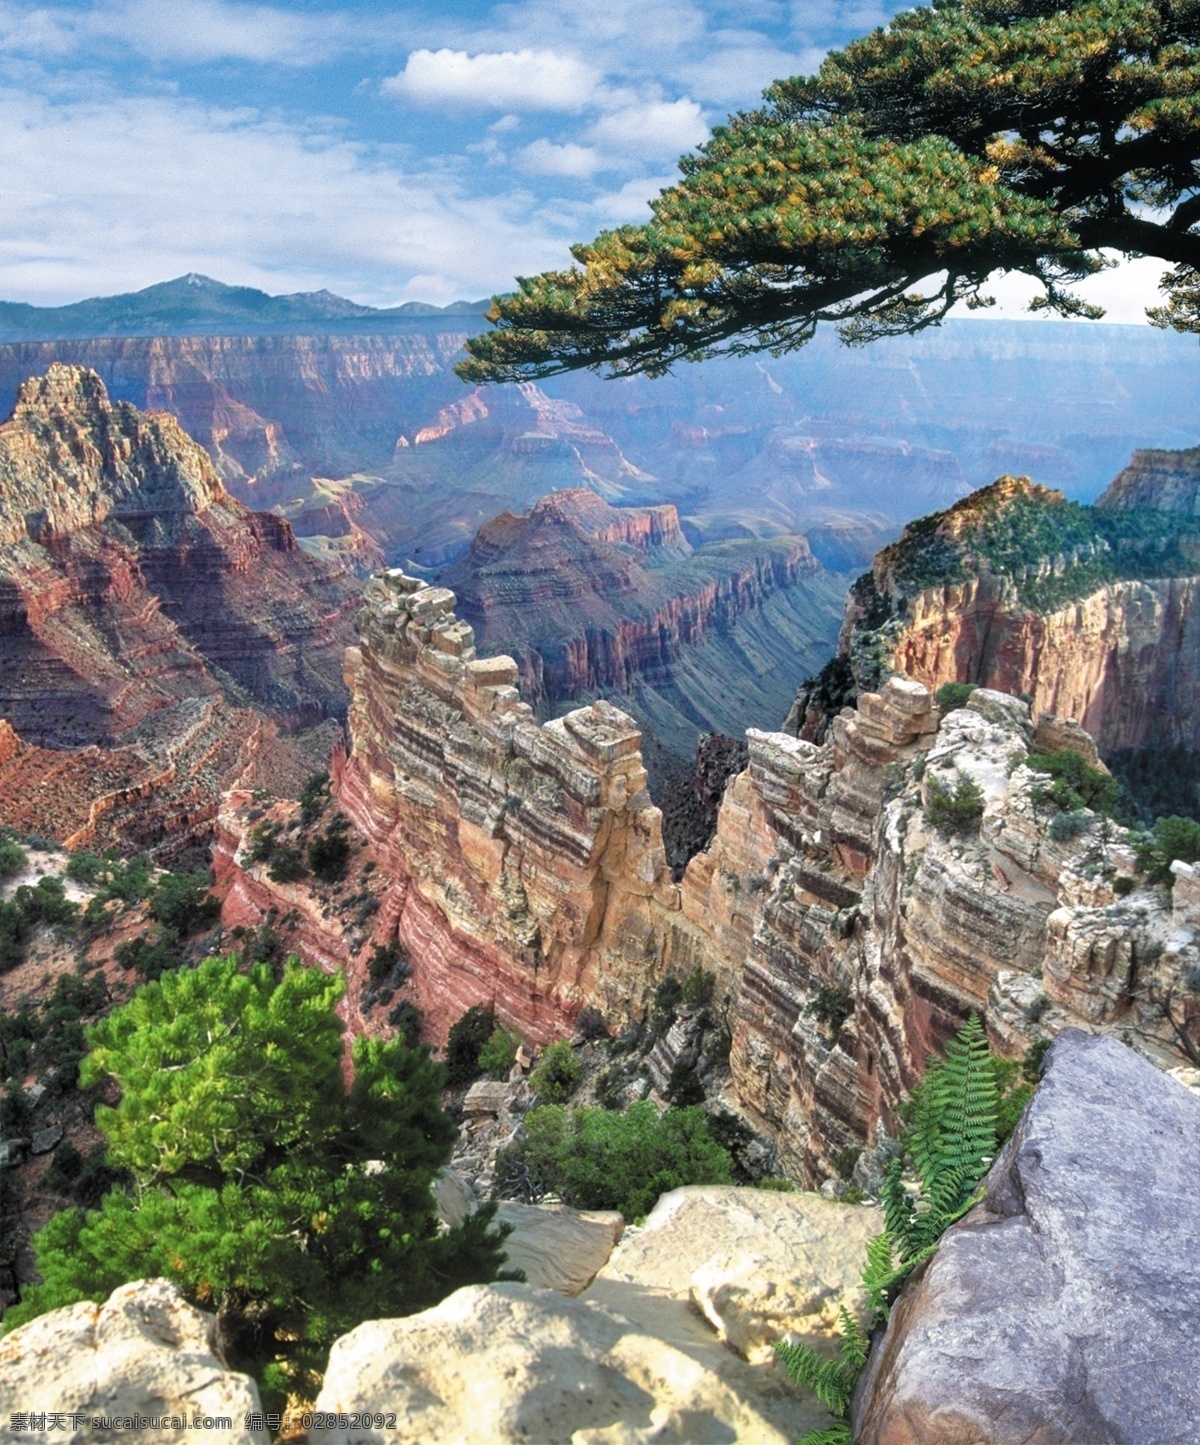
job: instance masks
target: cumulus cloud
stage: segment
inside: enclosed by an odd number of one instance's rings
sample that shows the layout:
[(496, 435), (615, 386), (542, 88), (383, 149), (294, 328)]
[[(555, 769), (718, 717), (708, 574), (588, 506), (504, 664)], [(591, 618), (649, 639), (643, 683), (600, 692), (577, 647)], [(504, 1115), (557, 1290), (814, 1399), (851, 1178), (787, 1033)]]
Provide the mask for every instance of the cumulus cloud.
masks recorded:
[(589, 177), (601, 166), (601, 159), (598, 152), (593, 148), (572, 143), (556, 144), (542, 137), (517, 152), (515, 158), (516, 164), (524, 171), (535, 175), (581, 178)]
[(660, 175), (652, 177), (641, 177), (627, 182), (618, 189), (600, 194), (594, 201), (591, 208), (595, 224), (606, 227), (632, 223), (642, 223), (649, 219), (649, 204), (661, 191), (672, 185), (680, 178), (676, 175)]
[(589, 138), (606, 150), (618, 154), (657, 159), (677, 155), (699, 144), (707, 137), (709, 129), (703, 118), (701, 106), (685, 98), (673, 102), (657, 101), (626, 106), (600, 118), (590, 131)]
[(600, 80), (596, 72), (574, 56), (548, 49), (525, 48), (520, 50), (471, 54), (460, 49), (416, 50), (409, 55), (404, 70), (384, 82), (385, 92), (422, 105), (451, 105), (508, 110), (579, 111), (594, 97)]

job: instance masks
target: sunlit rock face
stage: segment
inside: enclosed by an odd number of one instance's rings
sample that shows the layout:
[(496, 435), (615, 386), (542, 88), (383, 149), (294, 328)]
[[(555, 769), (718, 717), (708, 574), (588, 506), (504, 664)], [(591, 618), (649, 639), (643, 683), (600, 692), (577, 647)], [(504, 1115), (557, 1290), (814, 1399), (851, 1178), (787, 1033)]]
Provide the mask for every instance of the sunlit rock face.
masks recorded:
[[(915, 678), (935, 692), (945, 682), (969, 682), (1031, 698), (1034, 710), (1077, 720), (1095, 737), (1102, 752), (1153, 745), (1200, 745), (1200, 535), (1195, 526), (1198, 462), (1194, 452), (1140, 452), (1096, 503), (1095, 512), (1071, 507), (1060, 494), (1021, 478), (1005, 477), (940, 513), (911, 524), (900, 541), (882, 550), (848, 599), (839, 651), (861, 685), (875, 686), (893, 670)], [(817, 732), (829, 719), (809, 711), (807, 733)], [(797, 707), (798, 726), (807, 707)]]
[[(347, 653), (350, 747), (334, 761), (335, 799), (364, 839), (381, 880), (374, 941), (398, 939), (414, 969), (409, 991), (436, 1043), (469, 1005), (484, 1002), (535, 1042), (570, 1033), (582, 1006), (598, 1007), (613, 1027), (646, 1016), (657, 983), (703, 966), (716, 976), (715, 1001), (730, 1022), (733, 1103), (775, 1139), (787, 1171), (810, 1184), (830, 1176), (841, 1150), (896, 1132), (898, 1107), (934, 1049), (975, 1010), (1002, 1051), (1015, 1056), (1070, 1021), (1127, 1031), (1165, 1064), (1171, 1029), (1150, 994), (1198, 957), (1193, 941), (1188, 879), (1170, 896), (1142, 885), (1133, 851), (1116, 825), (1083, 814), (1072, 836), (1056, 838), (1027, 759), (1038, 735), (1026, 703), (983, 688), (962, 708), (940, 718), (924, 685), (898, 676), (839, 715), (825, 744), (751, 730), (748, 767), (728, 783), (714, 839), (674, 884), (663, 854), (660, 811), (649, 801), (635, 725), (603, 701), (540, 725), (520, 697), (511, 658), (477, 656), (472, 630), (455, 616), (453, 594), (391, 570), (371, 579), (360, 619), (361, 644)], [(229, 923), (303, 911), (302, 888), (281, 889), (244, 856), (247, 826), (234, 809), (224, 816), (219, 864)], [(959, 833), (937, 825), (929, 809), (939, 789), (953, 791), (964, 778), (978, 787), (978, 808)], [(335, 967), (341, 946), (313, 908), (313, 960)], [(1095, 757), (1092, 740), (1078, 729), (1042, 721), (1060, 743)]]

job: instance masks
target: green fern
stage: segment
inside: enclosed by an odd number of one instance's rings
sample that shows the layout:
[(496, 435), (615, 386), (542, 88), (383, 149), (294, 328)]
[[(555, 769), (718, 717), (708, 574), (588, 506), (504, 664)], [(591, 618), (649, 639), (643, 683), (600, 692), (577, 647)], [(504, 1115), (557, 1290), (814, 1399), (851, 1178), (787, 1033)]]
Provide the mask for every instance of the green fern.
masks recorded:
[(847, 1416), (856, 1381), (869, 1353), (870, 1331), (885, 1322), (907, 1276), (935, 1252), (945, 1230), (968, 1212), (983, 1195), (979, 1185), (997, 1148), (998, 1092), (995, 1063), (988, 1050), (982, 1022), (974, 1014), (947, 1047), (945, 1058), (932, 1061), (912, 1097), (911, 1126), (904, 1141), (920, 1184), (915, 1198), (904, 1188), (902, 1160), (893, 1158), (886, 1171), (881, 1197), (885, 1230), (869, 1242), (861, 1279), (870, 1309), (866, 1328), (843, 1306), (841, 1313), (841, 1360), (830, 1360), (802, 1341), (778, 1343), (776, 1348), (794, 1382), (813, 1391), (837, 1419), (830, 1428), (807, 1433), (798, 1445), (851, 1445), (851, 1431)]
[(810, 1431), (800, 1438), (798, 1445), (852, 1445), (852, 1434), (849, 1422), (845, 1420), (840, 1420), (826, 1429)]

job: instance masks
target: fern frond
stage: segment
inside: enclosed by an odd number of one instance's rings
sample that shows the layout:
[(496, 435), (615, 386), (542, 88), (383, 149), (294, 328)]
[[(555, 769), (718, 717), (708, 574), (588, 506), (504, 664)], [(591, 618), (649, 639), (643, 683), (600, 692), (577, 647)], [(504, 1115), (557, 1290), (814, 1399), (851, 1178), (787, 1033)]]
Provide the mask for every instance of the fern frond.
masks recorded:
[(850, 1369), (843, 1363), (825, 1358), (804, 1341), (780, 1341), (775, 1344), (776, 1352), (783, 1361), (790, 1377), (798, 1385), (812, 1391), (834, 1416), (843, 1417), (848, 1409), (859, 1369)]
[(870, 1347), (870, 1337), (846, 1305), (842, 1304), (840, 1308), (840, 1319), (841, 1335), (840, 1350), (844, 1367), (856, 1378), (866, 1362)]
[(966, 1025), (948, 1045), (936, 1088), (938, 1116), (937, 1168), (962, 1171), (964, 1191), (969, 1193), (986, 1169), (988, 1159), (996, 1153), (996, 1123), (999, 1101), (996, 1078), (983, 1027), (978, 1015), (972, 1014)]
[(851, 1428), (848, 1421), (842, 1420), (827, 1429), (810, 1431), (800, 1438), (797, 1445), (852, 1445), (852, 1437)]
[(891, 1301), (891, 1288), (895, 1271), (894, 1244), (890, 1231), (886, 1231), (867, 1242), (867, 1259), (861, 1274), (861, 1281), (872, 1311), (872, 1323), (887, 1321)]
[(900, 1158), (894, 1158), (888, 1163), (881, 1192), (881, 1203), (884, 1215), (886, 1232), (893, 1240), (901, 1243), (908, 1237), (912, 1218), (912, 1202), (902, 1184), (902, 1164)]

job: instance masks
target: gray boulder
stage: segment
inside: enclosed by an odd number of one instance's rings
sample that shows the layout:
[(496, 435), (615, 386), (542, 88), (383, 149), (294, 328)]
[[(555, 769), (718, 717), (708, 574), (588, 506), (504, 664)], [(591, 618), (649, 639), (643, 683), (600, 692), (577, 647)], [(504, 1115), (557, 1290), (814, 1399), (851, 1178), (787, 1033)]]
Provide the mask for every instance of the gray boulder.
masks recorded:
[(1176, 1445), (1200, 1441), (1200, 1392), (1197, 1388), (1200, 1320), (1200, 1100), (1113, 1038), (1065, 1029), (1054, 1042), (1035, 1098), (987, 1177), (985, 1200), (946, 1235), (936, 1255), (909, 1281), (859, 1381), (853, 1411), (855, 1445)]

